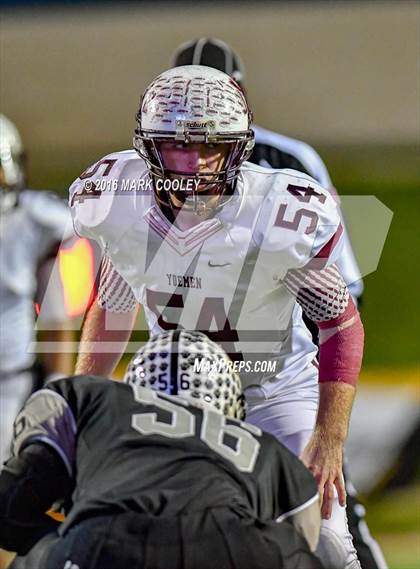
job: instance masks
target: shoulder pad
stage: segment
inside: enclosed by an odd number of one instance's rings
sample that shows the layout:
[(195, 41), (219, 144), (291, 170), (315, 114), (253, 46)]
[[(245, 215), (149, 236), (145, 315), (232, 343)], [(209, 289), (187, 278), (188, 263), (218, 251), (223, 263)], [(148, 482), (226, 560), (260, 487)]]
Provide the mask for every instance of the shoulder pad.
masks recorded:
[(45, 388), (34, 393), (27, 401), (15, 420), (14, 428), (13, 453), (16, 457), (25, 446), (33, 442), (41, 442), (50, 446), (61, 456), (70, 476), (72, 476), (75, 456), (75, 439), (77, 430), (75, 418), (69, 405), (65, 398), (51, 389)]
[[(92, 390), (105, 390), (108, 384), (112, 384), (112, 380), (97, 376), (89, 375), (79, 375), (77, 376), (61, 377), (48, 380), (44, 387), (56, 392), (73, 405), (74, 401), (83, 397), (85, 393), (91, 394)], [(77, 414), (77, 405), (74, 409), (75, 414)]]
[(129, 150), (110, 154), (101, 159), (82, 173), (69, 188), (69, 203), (75, 229), (78, 234), (95, 239), (100, 238), (100, 228), (106, 222), (110, 222), (113, 215), (119, 216), (119, 224), (123, 225), (120, 221), (127, 222), (134, 214), (135, 210), (134, 206), (138, 181), (147, 178), (148, 172), (146, 165), (134, 150)]
[(338, 206), (328, 191), (322, 187), (311, 177), (293, 170), (276, 171), (272, 179), (272, 186), (266, 196), (258, 217), (255, 234), (258, 245), (266, 252), (279, 254), (280, 263), (285, 272), (290, 269), (303, 267), (322, 250), (338, 231), (340, 226), (340, 214)]

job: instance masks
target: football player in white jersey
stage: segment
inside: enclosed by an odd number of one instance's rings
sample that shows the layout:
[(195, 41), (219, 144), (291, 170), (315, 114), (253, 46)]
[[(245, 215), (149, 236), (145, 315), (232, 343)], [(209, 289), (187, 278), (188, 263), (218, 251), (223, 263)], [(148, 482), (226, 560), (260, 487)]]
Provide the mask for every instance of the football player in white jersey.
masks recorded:
[[(255, 135), (255, 145), (248, 160), (254, 164), (277, 169), (290, 168), (310, 175), (338, 199), (329, 173), (322, 159), (313, 147), (304, 142), (266, 129), (253, 123), (252, 129)], [(227, 73), (237, 81), (246, 96), (246, 90), (244, 86), (245, 68), (240, 56), (227, 44), (220, 39), (203, 37), (182, 44), (176, 49), (171, 59), (171, 67), (194, 64), (209, 66)], [(357, 498), (356, 492), (352, 484), (347, 482), (347, 512), (349, 527), (361, 563), (364, 569), (386, 569), (386, 563), (378, 544), (372, 537), (364, 519), (364, 508)], [(345, 227), (344, 228), (342, 251), (336, 262), (350, 293), (357, 304), (361, 302), (363, 290), (363, 281)], [(311, 332), (315, 343), (318, 343), (318, 327), (303, 314), (305, 323)]]
[[(271, 170), (245, 162), (254, 145), (250, 111), (243, 93), (235, 81), (220, 71), (202, 66), (184, 66), (164, 72), (151, 83), (143, 96), (132, 150), (109, 154), (82, 174), (70, 187), (70, 203), (77, 233), (98, 240), (105, 253), (98, 296), (85, 320), (76, 373), (110, 376), (125, 348), (136, 316), (138, 303), (143, 305), (151, 335), (177, 328), (203, 330), (237, 360), (249, 406), (248, 421), (271, 433), (302, 458), (317, 479), (322, 497), (323, 525), (318, 553), (326, 566), (339, 569), (361, 568), (346, 525), (342, 454), (363, 351), (363, 330), (360, 317), (335, 262), (340, 258), (343, 233), (338, 206), (332, 196), (312, 178), (293, 170)], [(302, 309), (317, 323), (320, 331), (320, 366), (314, 361), (317, 350), (302, 319)]]
[[(35, 300), (42, 304), (43, 323), (54, 329), (46, 333), (46, 341), (58, 341), (68, 339), (64, 324), (67, 320), (60, 283), (55, 287), (48, 284), (53, 259), (64, 236), (63, 231), (65, 226), (72, 235), (71, 218), (67, 205), (50, 193), (27, 190), (25, 184), (25, 170), (23, 145), (18, 131), (14, 124), (4, 115), (0, 115), (0, 241), (1, 245), (0, 266), (0, 380), (0, 465), (9, 455), (14, 419), (33, 388), (36, 380), (35, 354), (27, 349), (35, 339)], [(72, 367), (71, 354), (55, 353), (43, 356), (44, 376), (56, 373), (68, 374)]]
[[(334, 195), (336, 194), (332, 181), (326, 166), (320, 156), (313, 147), (304, 142), (266, 129), (253, 122), (252, 126), (255, 136), (255, 144), (248, 161), (267, 167), (276, 169), (291, 168), (310, 175)], [(202, 37), (182, 44), (176, 49), (171, 60), (171, 66), (176, 67), (186, 65), (204, 65), (218, 69), (228, 74), (236, 80), (246, 94), (244, 86), (245, 68), (241, 58), (229, 45), (219, 39)], [(354, 300), (359, 300), (363, 291), (363, 281), (348, 237), (344, 233), (342, 252), (337, 264), (343, 277)]]

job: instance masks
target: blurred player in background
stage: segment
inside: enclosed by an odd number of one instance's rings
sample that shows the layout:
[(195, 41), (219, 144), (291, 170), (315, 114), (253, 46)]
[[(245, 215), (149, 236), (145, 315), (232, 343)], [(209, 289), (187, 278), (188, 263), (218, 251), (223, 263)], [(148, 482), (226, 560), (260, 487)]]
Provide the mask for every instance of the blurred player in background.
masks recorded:
[(72, 368), (72, 355), (59, 352), (44, 355), (42, 359), (42, 373), (37, 366), (34, 353), (29, 351), (30, 344), (35, 340), (35, 301), (41, 305), (42, 322), (53, 331), (45, 332), (47, 341), (62, 341), (68, 339), (68, 332), (64, 329), (67, 319), (60, 282), (50, 282), (52, 265), (63, 237), (64, 227), (72, 234), (69, 210), (65, 204), (50, 193), (26, 190), (25, 156), (21, 138), (15, 125), (3, 115), (0, 115), (0, 345), (0, 464), (9, 456), (13, 422), (19, 410), (39, 379), (55, 373), (68, 375)]
[[(17, 558), (12, 568), (77, 569), (302, 569), (321, 568), (320, 563), (311, 553), (318, 541), (320, 524), (319, 499), (314, 479), (300, 461), (273, 437), (244, 422), (245, 406), (240, 380), (223, 350), (201, 333), (182, 331), (167, 333), (153, 338), (135, 355), (126, 372), (125, 384), (96, 377), (77, 377), (55, 380), (30, 398), (15, 422), (14, 455), (6, 464), (0, 476), (0, 544), (24, 554), (33, 546), (25, 558)], [(53, 523), (43, 512), (57, 500), (69, 500), (66, 519), (56, 532), (51, 530)], [(196, 371), (196, 362), (206, 363), (210, 371)]]
[[(238, 84), (221, 71), (202, 66), (183, 66), (163, 72), (146, 88), (137, 117), (133, 150), (110, 154), (85, 171), (70, 188), (70, 203), (77, 233), (98, 240), (107, 256), (101, 274), (98, 297), (85, 320), (76, 373), (110, 376), (128, 341), (139, 303), (143, 303), (150, 333), (183, 328), (205, 331), (246, 367), (242, 377), (249, 408), (248, 421), (272, 434), (303, 460), (316, 477), (322, 498), (323, 525), (317, 553), (330, 569), (361, 569), (346, 522), (342, 458), (350, 414), (362, 358), (364, 336), (359, 314), (336, 263), (343, 247), (341, 218), (337, 202), (312, 178), (295, 170), (272, 170), (246, 162), (254, 143), (249, 106)], [(315, 360), (318, 350), (301, 318), (303, 310), (320, 329), (319, 368)]]
[[(306, 143), (265, 129), (253, 123), (252, 128), (255, 134), (255, 145), (248, 160), (259, 165), (276, 169), (289, 168), (308, 174), (338, 198), (326, 166), (316, 151)], [(214, 38), (200, 38), (182, 44), (175, 51), (171, 61), (173, 67), (188, 65), (203, 65), (218, 69), (226, 73), (236, 80), (246, 94), (244, 86), (245, 70), (240, 56), (225, 42)], [(364, 520), (364, 507), (357, 501), (355, 488), (348, 482), (347, 515), (351, 532), (363, 569), (387, 568), (377, 541), (372, 538)], [(343, 237), (343, 245), (341, 254), (336, 263), (351, 295), (357, 304), (360, 304), (363, 288), (363, 281), (346, 231)], [(304, 314), (305, 321), (312, 334), (314, 341), (318, 341), (318, 326)]]

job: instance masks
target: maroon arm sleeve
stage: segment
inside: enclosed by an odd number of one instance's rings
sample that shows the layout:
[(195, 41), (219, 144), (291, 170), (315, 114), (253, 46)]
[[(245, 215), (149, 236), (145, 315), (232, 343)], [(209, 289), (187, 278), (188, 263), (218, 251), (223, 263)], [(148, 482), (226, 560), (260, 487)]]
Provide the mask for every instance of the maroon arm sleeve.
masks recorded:
[(363, 326), (357, 309), (350, 296), (345, 283), (335, 264), (320, 270), (302, 269), (289, 271), (284, 282), (289, 291), (293, 294), (307, 316), (318, 325), (320, 335), (319, 374), (319, 382), (343, 382), (355, 385), (357, 381), (361, 366), (363, 353), (364, 335)]

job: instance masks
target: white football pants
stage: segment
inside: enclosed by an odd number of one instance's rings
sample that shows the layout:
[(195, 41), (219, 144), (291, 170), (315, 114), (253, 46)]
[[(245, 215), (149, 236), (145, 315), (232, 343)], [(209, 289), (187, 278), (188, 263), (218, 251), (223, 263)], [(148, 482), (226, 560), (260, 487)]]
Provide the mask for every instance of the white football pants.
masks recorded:
[[(247, 421), (272, 434), (292, 452), (299, 457), (311, 435), (315, 425), (319, 396), (317, 380), (318, 370), (312, 365), (303, 371), (300, 378), (296, 378), (296, 388), (270, 397), (266, 396), (260, 387), (251, 387), (245, 390), (248, 404)], [(361, 569), (347, 523), (346, 508), (339, 505), (336, 489), (331, 518), (327, 520), (322, 520), (320, 540), (316, 553), (327, 569)], [(308, 379), (313, 373), (314, 379), (313, 387), (308, 385)], [(299, 383), (307, 385), (299, 390)]]

